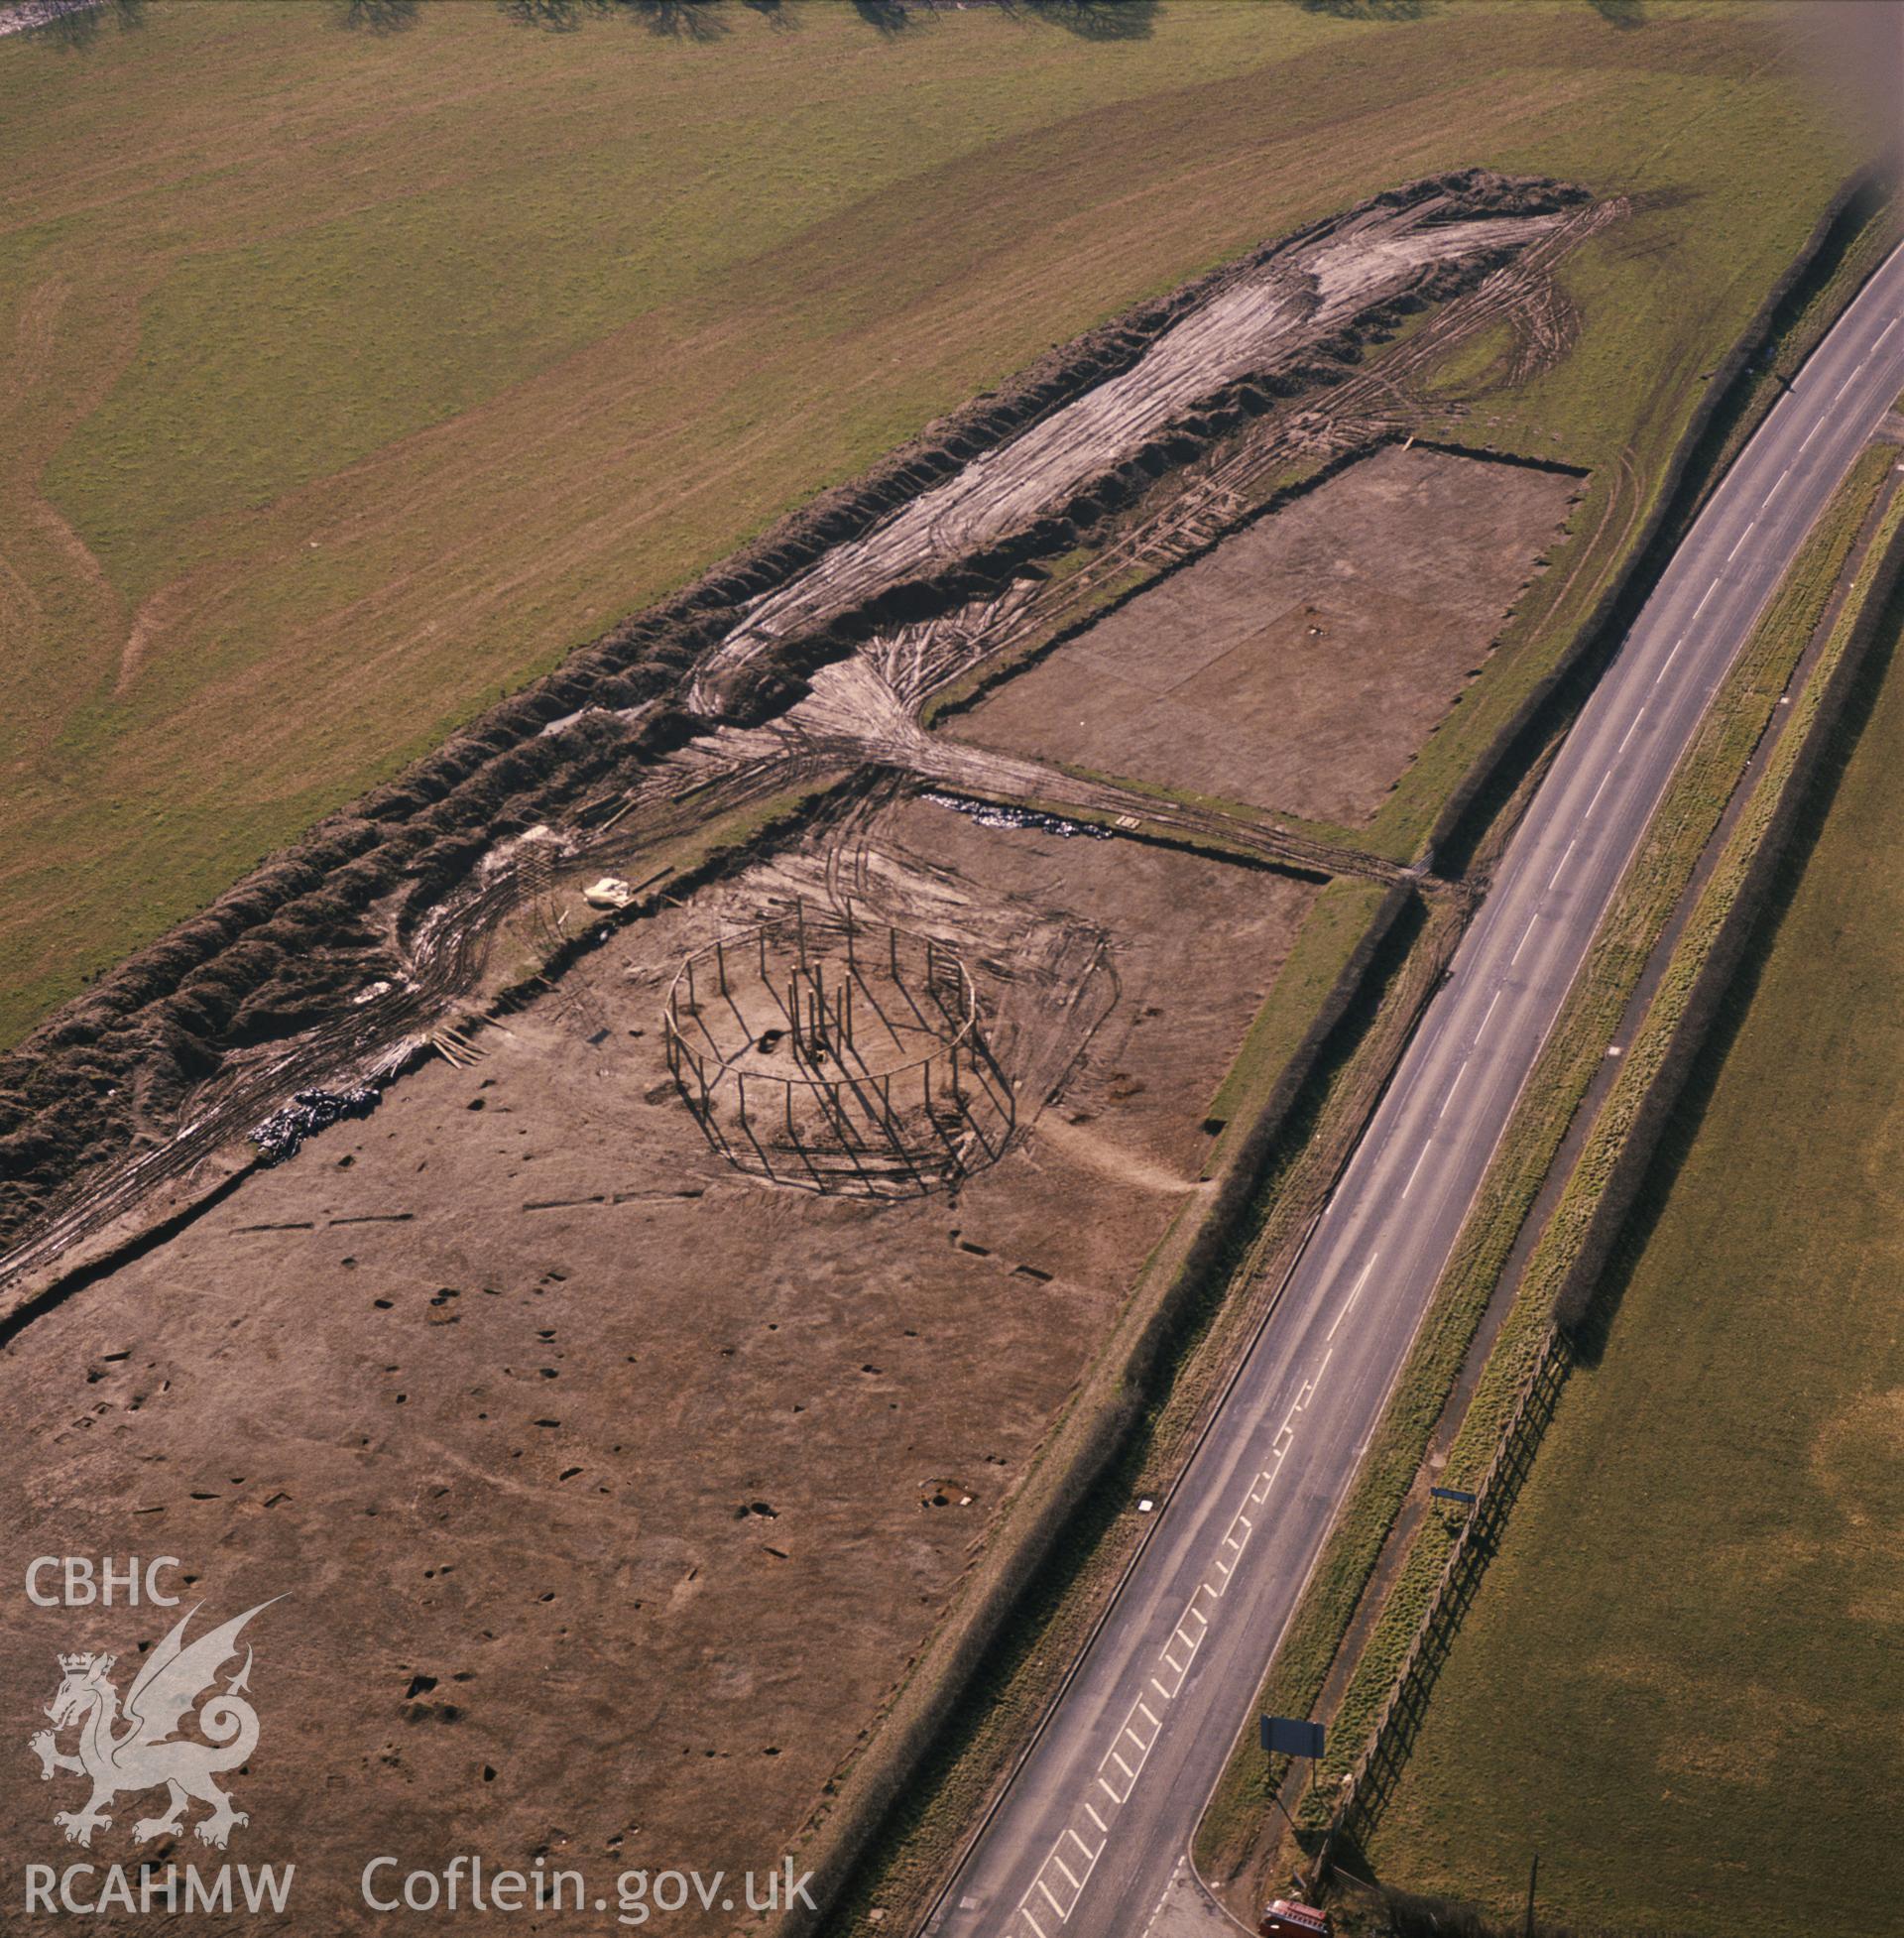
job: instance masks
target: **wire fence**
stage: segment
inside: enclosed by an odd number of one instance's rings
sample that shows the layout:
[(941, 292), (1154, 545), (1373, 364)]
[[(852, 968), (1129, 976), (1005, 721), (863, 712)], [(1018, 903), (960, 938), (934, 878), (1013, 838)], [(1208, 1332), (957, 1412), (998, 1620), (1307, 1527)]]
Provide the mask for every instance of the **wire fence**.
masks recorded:
[(1339, 1844), (1359, 1841), (1392, 1791), (1424, 1716), (1429, 1693), (1499, 1537), (1506, 1515), (1527, 1474), (1573, 1358), (1568, 1336), (1561, 1327), (1550, 1325), (1541, 1341), (1463, 1521), (1364, 1749), (1346, 1777), (1317, 1856), (1316, 1876), (1324, 1876)]

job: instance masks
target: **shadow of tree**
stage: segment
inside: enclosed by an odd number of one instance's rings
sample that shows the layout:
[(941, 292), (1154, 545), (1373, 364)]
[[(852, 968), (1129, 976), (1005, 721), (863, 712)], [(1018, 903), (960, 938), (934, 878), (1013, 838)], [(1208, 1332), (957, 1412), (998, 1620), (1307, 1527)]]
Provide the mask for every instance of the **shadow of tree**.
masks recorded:
[(1348, 20), (1396, 22), (1420, 19), (1431, 10), (1435, 0), (1294, 0), (1302, 10)]
[(584, 11), (584, 0), (497, 0), (498, 10), (515, 25), (550, 32), (570, 32), (580, 27)]
[(1000, 0), (1005, 11), (1024, 14), (1060, 27), (1084, 39), (1098, 41), (1139, 40), (1151, 36), (1161, 0)]
[(720, 0), (497, 0), (499, 11), (516, 24), (548, 32), (573, 32), (589, 17), (636, 20), (656, 36), (710, 44), (731, 31), (719, 12)]
[(345, 31), (362, 31), (381, 36), (407, 31), (416, 25), (418, 17), (418, 0), (335, 0), (336, 25)]
[(883, 35), (892, 36), (904, 31), (913, 24), (911, 15), (903, 0), (852, 0), (853, 7), (862, 19)]
[(19, 31), (23, 37), (80, 53), (93, 46), (109, 24), (124, 32), (143, 28), (146, 0), (48, 0), (43, 17)]
[[(732, 31), (725, 15), (734, 0), (496, 0), (498, 10), (517, 25), (548, 32), (573, 32), (589, 18), (638, 19), (656, 35), (709, 44)], [(1001, 11), (1047, 22), (1089, 41), (1126, 41), (1150, 37), (1163, 0), (994, 0)], [(860, 20), (888, 39), (915, 29), (939, 10), (935, 0), (848, 0)], [(388, 32), (411, 24), (417, 0), (335, 0), (352, 25)], [(739, 4), (783, 32), (801, 26), (799, 9), (785, 0), (737, 0)], [(1423, 0), (1335, 0), (1335, 4), (1352, 10), (1418, 11)], [(378, 18), (385, 13), (403, 16), (386, 24)], [(1323, 0), (1301, 0), (1302, 4), (1321, 4)]]
[(707, 43), (720, 39), (732, 30), (719, 13), (716, 0), (622, 0), (623, 7), (646, 25), (650, 32), (659, 36)]

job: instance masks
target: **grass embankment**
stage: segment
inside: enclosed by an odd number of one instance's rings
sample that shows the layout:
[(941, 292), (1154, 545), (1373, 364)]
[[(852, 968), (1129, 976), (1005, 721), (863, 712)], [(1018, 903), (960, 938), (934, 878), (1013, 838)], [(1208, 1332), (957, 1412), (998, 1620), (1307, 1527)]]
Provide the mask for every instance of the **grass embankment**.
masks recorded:
[(1240, 1136), (1255, 1121), (1370, 923), (1386, 892), (1379, 884), (1344, 877), (1325, 888), (1308, 914), (1223, 1084), (1211, 1102), (1205, 1121), (1223, 1126), (1202, 1172), (1207, 1179), (1233, 1152)]
[[(1266, 237), (1416, 173), (1469, 164), (1551, 171), (1647, 198), (1567, 272), (1587, 332), (1523, 403), (1543, 452), (1595, 465), (1605, 491), (1629, 447), (1645, 494), (1707, 368), (1758, 303), (1847, 164), (1842, 141), (1795, 86), (1787, 33), (1764, 9), (1657, 6), (1630, 32), (1570, 1), (1368, 22), (1295, 7), (1172, 4), (1139, 40), (1097, 40), (994, 7), (941, 14), (883, 36), (847, 7), (713, 10), (725, 32), (669, 39), (589, 15), (572, 35), (524, 30), (491, 6), (422, 7), (408, 33), (342, 33), (342, 6), (179, 3), (76, 52), (26, 36), (0, 42), (0, 517), (10, 535), (0, 662), (0, 1041), (10, 1040), (94, 971), (203, 903), (258, 858), (625, 613), (686, 580), (784, 511), (1076, 331)], [(1391, 830), (1446, 790), (1513, 678), (1479, 682), (1385, 809)]]
[[(1887, 448), (1865, 453), (1836, 497), (1752, 636), (1675, 778), (1538, 1064), (1463, 1233), (1379, 1429), (1262, 1689), (1261, 1706), (1277, 1713), (1307, 1715), (1315, 1702), (1396, 1515), (1419, 1474), (1422, 1457), (1510, 1251), (1628, 1000), (1838, 585), (1894, 456)], [(1318, 1830), (1334, 1797), (1334, 1783), (1359, 1756), (1445, 1561), (1455, 1522), (1436, 1514), (1425, 1519), (1364, 1650), (1333, 1723), (1323, 1786), (1304, 1808)], [(1451, 1486), (1471, 1485), (1488, 1462), (1531, 1355), (1550, 1318), (1557, 1279), (1538, 1254), (1499, 1335), (1442, 1478)], [(1199, 1833), (1199, 1861), (1225, 1873), (1255, 1843), (1286, 1764), (1265, 1764), (1248, 1732), (1240, 1740)], [(1856, 608), (1848, 601), (1834, 629), (1834, 641)], [(1634, 1044), (1632, 1075), (1644, 1070), (1641, 1046)]]
[[(1502, 1541), (1449, 1655), (1400, 1785), (1371, 1841), (1383, 1877), (1506, 1907), (1530, 1848), (1541, 1850), (1542, 1908), (1556, 1917), (1705, 1933), (1887, 1929), (1904, 1889), (1892, 1816), (1904, 1775), (1894, 1704), (1904, 1439), (1904, 1355), (1897, 1294), (1904, 1231), (1897, 1153), (1904, 1143), (1904, 980), (1895, 941), (1904, 923), (1904, 815), (1891, 751), (1904, 727), (1904, 681), (1894, 657), (1904, 602), (1895, 598), (1826, 752), (1825, 770), (1716, 1032), (1697, 1062), (1582, 1333), (1582, 1350)], [(1655, 1009), (1686, 997), (1681, 958), (1717, 928), (1799, 741), (1782, 742), (1702, 902)]]

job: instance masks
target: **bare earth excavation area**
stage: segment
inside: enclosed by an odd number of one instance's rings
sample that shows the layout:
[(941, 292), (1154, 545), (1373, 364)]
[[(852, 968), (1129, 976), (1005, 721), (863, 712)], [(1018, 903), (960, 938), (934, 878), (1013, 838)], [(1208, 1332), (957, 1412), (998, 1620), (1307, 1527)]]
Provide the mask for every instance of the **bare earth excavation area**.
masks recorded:
[(1481, 665), (1494, 628), (1578, 490), (1577, 480), (1558, 470), (1478, 461), (1425, 448), (1389, 447), (1346, 469), (1274, 515), (1250, 526), (988, 696), (957, 729), (971, 742), (1165, 786), (1185, 787), (1326, 821), (1364, 821)]
[[(1288, 879), (1154, 849), (980, 827), (948, 809), (902, 800), (849, 830), (868, 871), (917, 886), (897, 911), (918, 924), (971, 904), (973, 932), (994, 924), (979, 981), (1007, 1068), (1035, 1058), (1040, 994), (998, 973), (1049, 909), (1120, 942), (1094, 997), (1102, 1016), (1045, 1137), (955, 1192), (892, 1204), (758, 1184), (712, 1151), (669, 1080), (659, 1019), (675, 961), (722, 917), (754, 916), (817, 882), (798, 862), (752, 871), (701, 905), (642, 924), (591, 956), (468, 1069), (437, 1060), (395, 1090), (384, 1109), (257, 1179), (171, 1244), (35, 1324), (12, 1348), (16, 1442), (43, 1450), (6, 1529), (12, 1544), (179, 1554), (222, 1615), (286, 1594), (255, 1626), (269, 1743), (238, 1789), (258, 1822), (246, 1858), (296, 1860), (328, 1929), (351, 1923), (359, 1866), (375, 1852), (543, 1854), (591, 1872), (639, 1862), (761, 1867), (787, 1846), (933, 1625), (1203, 1157), (1200, 1115), (1316, 890)], [(76, 1638), (67, 1610), (12, 1625), (0, 1674), (35, 1688)], [(38, 1835), (48, 1793), (9, 1762), (0, 1807), (11, 1849)]]
[[(296, 1860), (307, 1928), (358, 1929), (360, 1867), (380, 1851), (428, 1865), (479, 1847), (500, 1863), (767, 1869), (801, 1836), (944, 1616), (1173, 1218), (1205, 1193), (1209, 1107), (1329, 878), (1406, 879), (1401, 864), (1291, 832), (1274, 815), (1365, 818), (1477, 671), (1579, 488), (1573, 474), (1400, 446), (1409, 375), (1470, 333), (1527, 311), (1562, 254), (1608, 215), (1571, 189), (1474, 175), (1414, 185), (1287, 240), (1067, 349), (497, 711), (62, 1012), (2, 1073), (14, 1474), (0, 1527), (14, 1552), (176, 1554), (218, 1621), (258, 1603), (256, 1689), (270, 1729), (237, 1789), (249, 1863)], [(75, 1277), (72, 1262), (207, 1188), (272, 1112), (316, 1126), (352, 1088), (363, 1115), (202, 1204), (178, 1229)], [(58, 1609), (14, 1625), (0, 1672), (33, 1689), (84, 1638)], [(43, 1837), (50, 1795), (20, 1762), (0, 1762), (0, 1827)], [(943, 733), (920, 716), (954, 682), (1012, 668)], [(174, 1854), (129, 1846), (130, 1817), (93, 1839), (100, 1862)], [(1175, 565), (1162, 585), (1087, 627), (1115, 592)]]

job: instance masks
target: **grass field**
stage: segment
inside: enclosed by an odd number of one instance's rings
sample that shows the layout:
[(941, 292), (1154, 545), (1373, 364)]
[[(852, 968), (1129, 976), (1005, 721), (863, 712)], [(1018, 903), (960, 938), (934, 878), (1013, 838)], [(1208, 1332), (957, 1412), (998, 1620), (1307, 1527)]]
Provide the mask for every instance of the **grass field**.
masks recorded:
[(10, 538), (1, 581), (0, 1042), (326, 810), (432, 744), (448, 727), (1052, 343), (1266, 236), (1399, 179), (1455, 164), (1546, 169), (1648, 199), (1572, 266), (1586, 338), (1522, 413), (1547, 450), (1599, 465), (1627, 447), (1649, 481), (1711, 367), (1809, 228), (1848, 158), (1795, 81), (1776, 17), (1760, 9), (1649, 7), (1635, 30), (1578, 4), (1455, 7), (1410, 21), (1171, 0), (1140, 39), (1107, 42), (991, 8), (936, 16), (887, 35), (845, 6), (716, 10), (725, 30), (704, 41), (584, 14), (579, 32), (539, 32), (487, 5), (423, 6), (405, 33), (346, 32), (346, 6), (176, 3), (76, 50), (26, 37), (0, 44), (0, 517)]
[(1904, 1484), (1904, 1364), (1897, 1293), (1904, 1228), (1897, 1153), (1904, 1149), (1904, 980), (1895, 946), (1904, 901), (1893, 859), (1904, 833), (1890, 751), (1904, 727), (1904, 666), (1884, 665), (1897, 613), (1867, 684), (1882, 680), (1860, 734), (1856, 701), (1836, 748), (1837, 790), (1810, 854), (1787, 867), (1780, 917), (1757, 944), (1729, 1015), (1695, 1072), (1525, 1489), (1443, 1670), (1406, 1770), (1372, 1837), (1372, 1861), (1387, 1881), (1512, 1907), (1532, 1849), (1541, 1852), (1542, 1911), (1558, 1919), (1679, 1933), (1872, 1931), (1890, 1928), (1904, 1883), (1892, 1819), (1904, 1768), (1896, 1733), (1895, 1662), (1904, 1592), (1897, 1556)]

